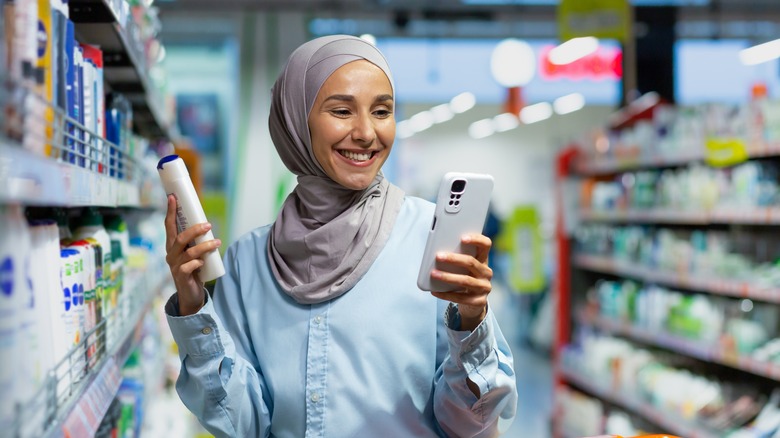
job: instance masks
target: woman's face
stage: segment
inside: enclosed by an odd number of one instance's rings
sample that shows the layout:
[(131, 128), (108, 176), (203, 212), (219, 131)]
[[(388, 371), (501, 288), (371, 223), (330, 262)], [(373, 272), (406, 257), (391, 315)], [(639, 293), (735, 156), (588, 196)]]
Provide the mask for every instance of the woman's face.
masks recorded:
[(314, 155), (328, 176), (341, 185), (354, 190), (364, 190), (374, 179), (389, 155), (395, 135), (394, 103), (390, 81), (381, 69), (364, 59), (345, 64), (335, 71), (324, 83), (319, 91), (309, 116), (308, 121)]

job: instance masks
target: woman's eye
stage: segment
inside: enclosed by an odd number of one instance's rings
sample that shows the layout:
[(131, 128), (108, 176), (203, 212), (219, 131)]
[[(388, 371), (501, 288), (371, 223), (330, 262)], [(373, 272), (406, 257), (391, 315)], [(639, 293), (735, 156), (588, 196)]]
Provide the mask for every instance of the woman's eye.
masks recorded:
[(346, 117), (350, 115), (350, 111), (346, 109), (336, 109), (329, 111), (334, 115), (335, 115), (339, 117)]
[(389, 117), (392, 113), (390, 110), (386, 109), (375, 110), (374, 113), (375, 115), (381, 118), (385, 118)]

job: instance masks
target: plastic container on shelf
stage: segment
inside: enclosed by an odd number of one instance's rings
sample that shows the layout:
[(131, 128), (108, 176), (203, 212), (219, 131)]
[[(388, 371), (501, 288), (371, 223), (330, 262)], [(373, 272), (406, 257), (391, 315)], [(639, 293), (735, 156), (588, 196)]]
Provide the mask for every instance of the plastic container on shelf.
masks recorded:
[[(27, 226), (20, 206), (5, 206), (0, 209), (0, 216), (4, 225), (0, 231), (0, 358), (17, 358), (21, 356), (25, 343), (23, 326), (25, 304), (29, 294), (29, 283), (25, 275), (25, 259), (29, 250), (29, 241), (25, 243), (22, 228)], [(7, 428), (14, 421), (16, 404), (21, 401), (20, 397), (25, 391), (23, 379), (20, 375), (19, 362), (11, 360), (1, 360), (0, 365), (0, 393), (5, 394), (0, 401), (0, 426)]]
[[(112, 292), (112, 285), (109, 280), (112, 269), (111, 240), (103, 224), (103, 218), (95, 208), (88, 208), (80, 218), (73, 232), (74, 239), (93, 240), (97, 250), (96, 277), (96, 287), (94, 325), (98, 324), (111, 312)], [(109, 333), (97, 333), (95, 337), (96, 342), (102, 338), (103, 342), (114, 334), (114, 322), (110, 320), (105, 328)], [(100, 349), (90, 341), (91, 358), (99, 360)], [(91, 361), (90, 366), (95, 365)]]
[(125, 179), (124, 157), (128, 152), (130, 148), (130, 139), (132, 134), (133, 114), (131, 103), (123, 95), (116, 93), (112, 93), (109, 97), (105, 112), (106, 134), (106, 139), (116, 145), (118, 149), (111, 148), (109, 155), (109, 175), (121, 179)]

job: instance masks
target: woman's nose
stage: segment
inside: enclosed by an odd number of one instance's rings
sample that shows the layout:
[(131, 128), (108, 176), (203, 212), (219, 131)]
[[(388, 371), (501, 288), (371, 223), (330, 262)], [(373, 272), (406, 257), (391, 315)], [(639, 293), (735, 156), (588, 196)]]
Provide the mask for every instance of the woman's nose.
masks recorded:
[(376, 137), (375, 128), (370, 116), (359, 116), (353, 120), (355, 120), (352, 129), (352, 137), (353, 141), (369, 146), (371, 145)]

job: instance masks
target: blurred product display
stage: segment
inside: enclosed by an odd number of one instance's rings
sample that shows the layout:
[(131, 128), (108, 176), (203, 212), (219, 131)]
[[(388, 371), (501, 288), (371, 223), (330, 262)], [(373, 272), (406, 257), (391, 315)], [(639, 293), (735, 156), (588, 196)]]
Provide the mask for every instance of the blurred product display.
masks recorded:
[(609, 125), (575, 147), (575, 160), (563, 178), (577, 182), (578, 201), (563, 211), (575, 220), (571, 235), (559, 237), (571, 243), (559, 269), (572, 271), (571, 279), (558, 291), (570, 305), (559, 308), (559, 318), (572, 322), (572, 331), (558, 339), (560, 378), (565, 384), (556, 389), (556, 407), (563, 417), (558, 436), (666, 432), (688, 437), (780, 437), (780, 367), (778, 361), (780, 346), (777, 305), (780, 301), (780, 257), (774, 229), (780, 222), (778, 191), (778, 144), (776, 112), (777, 102), (761, 98), (742, 106), (706, 105), (689, 108), (677, 107), (645, 95), (643, 117), (628, 117), (629, 108), (616, 114)]

